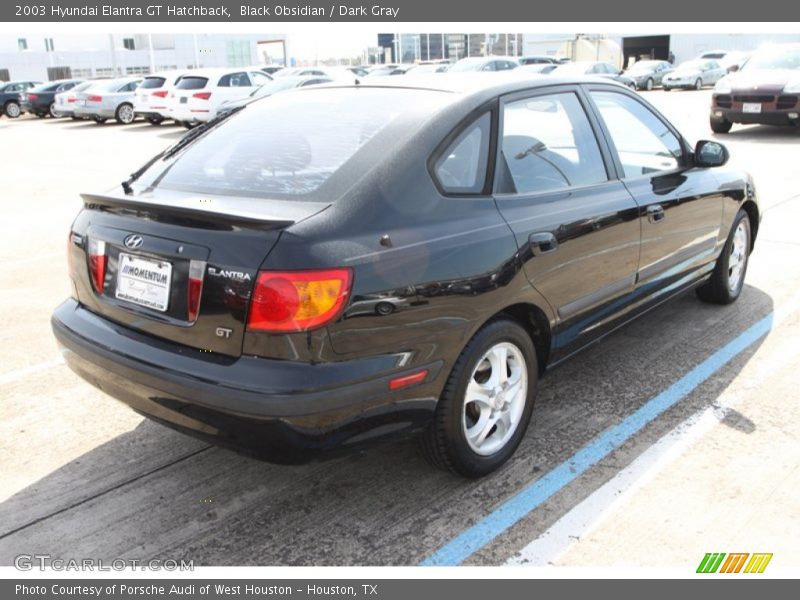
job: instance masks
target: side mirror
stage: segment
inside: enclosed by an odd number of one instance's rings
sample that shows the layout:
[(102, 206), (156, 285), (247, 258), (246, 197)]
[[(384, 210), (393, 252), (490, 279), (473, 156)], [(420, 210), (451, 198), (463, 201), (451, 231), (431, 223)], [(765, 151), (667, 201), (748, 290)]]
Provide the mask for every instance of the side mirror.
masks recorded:
[(727, 68), (727, 72), (729, 73), (733, 73), (738, 72), (740, 67), (736, 64), (732, 64)]
[(705, 168), (720, 167), (727, 163), (729, 157), (729, 153), (726, 147), (722, 144), (717, 142), (705, 140), (701, 140), (696, 144), (694, 153), (696, 166)]

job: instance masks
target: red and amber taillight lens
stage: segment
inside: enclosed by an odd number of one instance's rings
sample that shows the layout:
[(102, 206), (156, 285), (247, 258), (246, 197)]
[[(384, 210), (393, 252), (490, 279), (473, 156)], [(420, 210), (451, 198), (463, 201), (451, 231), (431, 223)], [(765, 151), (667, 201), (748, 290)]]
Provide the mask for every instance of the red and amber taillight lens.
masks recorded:
[(169, 91), (165, 90), (160, 90), (162, 91), (157, 91), (152, 93), (152, 96), (160, 98), (166, 98)]
[(194, 93), (192, 97), (195, 98), (205, 100), (209, 100), (211, 95), (212, 95), (211, 92), (197, 92), (199, 93)]
[(87, 248), (89, 264), (90, 277), (95, 291), (99, 294), (103, 293), (107, 261), (105, 241), (90, 238), (88, 242), (88, 248)]
[(187, 293), (188, 320), (194, 322), (198, 317), (204, 277), (206, 262), (197, 260), (191, 260), (190, 263)]
[(28, 99), (32, 101), (35, 100), (36, 100), (40, 97), (39, 96), (38, 94), (28, 94)]
[(96, 95), (90, 95), (87, 97), (87, 101), (92, 102), (101, 102), (102, 100), (102, 96)]
[(352, 281), (352, 273), (349, 268), (320, 270), (279, 272), (273, 271), (263, 271), (258, 274), (250, 303), (247, 327), (253, 331), (281, 333), (306, 331), (327, 325), (339, 316), (349, 297)]

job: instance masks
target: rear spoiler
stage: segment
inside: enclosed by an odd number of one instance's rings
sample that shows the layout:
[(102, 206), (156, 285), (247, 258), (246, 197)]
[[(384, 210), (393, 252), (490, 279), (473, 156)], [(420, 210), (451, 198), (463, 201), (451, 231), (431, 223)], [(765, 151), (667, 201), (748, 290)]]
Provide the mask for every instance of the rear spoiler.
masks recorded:
[(265, 215), (246, 214), (216, 211), (184, 206), (179, 206), (146, 201), (129, 197), (123, 198), (111, 196), (91, 194), (81, 194), (85, 208), (110, 212), (125, 213), (135, 213), (155, 220), (186, 221), (202, 222), (212, 226), (221, 227), (242, 227), (250, 229), (270, 230), (284, 228), (292, 225), (296, 221), (283, 218), (275, 218)]

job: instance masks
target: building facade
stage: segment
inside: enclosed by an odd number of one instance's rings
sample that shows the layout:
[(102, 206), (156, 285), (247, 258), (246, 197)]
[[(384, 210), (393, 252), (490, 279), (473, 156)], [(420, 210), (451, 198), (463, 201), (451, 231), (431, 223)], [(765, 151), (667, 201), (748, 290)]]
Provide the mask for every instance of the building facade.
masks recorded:
[(522, 34), (498, 33), (494, 34), (480, 33), (476, 34), (456, 33), (432, 33), (400, 34), (384, 33), (378, 35), (378, 46), (382, 49), (381, 58), (383, 63), (410, 63), (433, 60), (458, 60), (465, 57), (476, 56), (502, 55), (517, 56), (522, 48), (523, 38)]
[(244, 66), (272, 62), (281, 63), (286, 55), (286, 36), (269, 34), (129, 34), (100, 34), (90, 35), (36, 34), (38, 35), (0, 36), (0, 71), (7, 79), (32, 79), (44, 81), (67, 77), (82, 78), (139, 75), (162, 70)]

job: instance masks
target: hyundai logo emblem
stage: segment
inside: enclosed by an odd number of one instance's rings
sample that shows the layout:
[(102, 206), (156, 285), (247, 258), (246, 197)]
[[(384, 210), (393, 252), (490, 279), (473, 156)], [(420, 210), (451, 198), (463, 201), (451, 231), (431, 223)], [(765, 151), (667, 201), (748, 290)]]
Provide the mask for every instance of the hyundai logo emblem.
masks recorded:
[(137, 234), (132, 234), (127, 236), (124, 240), (124, 245), (129, 248), (134, 249), (141, 247), (143, 243), (143, 237)]

